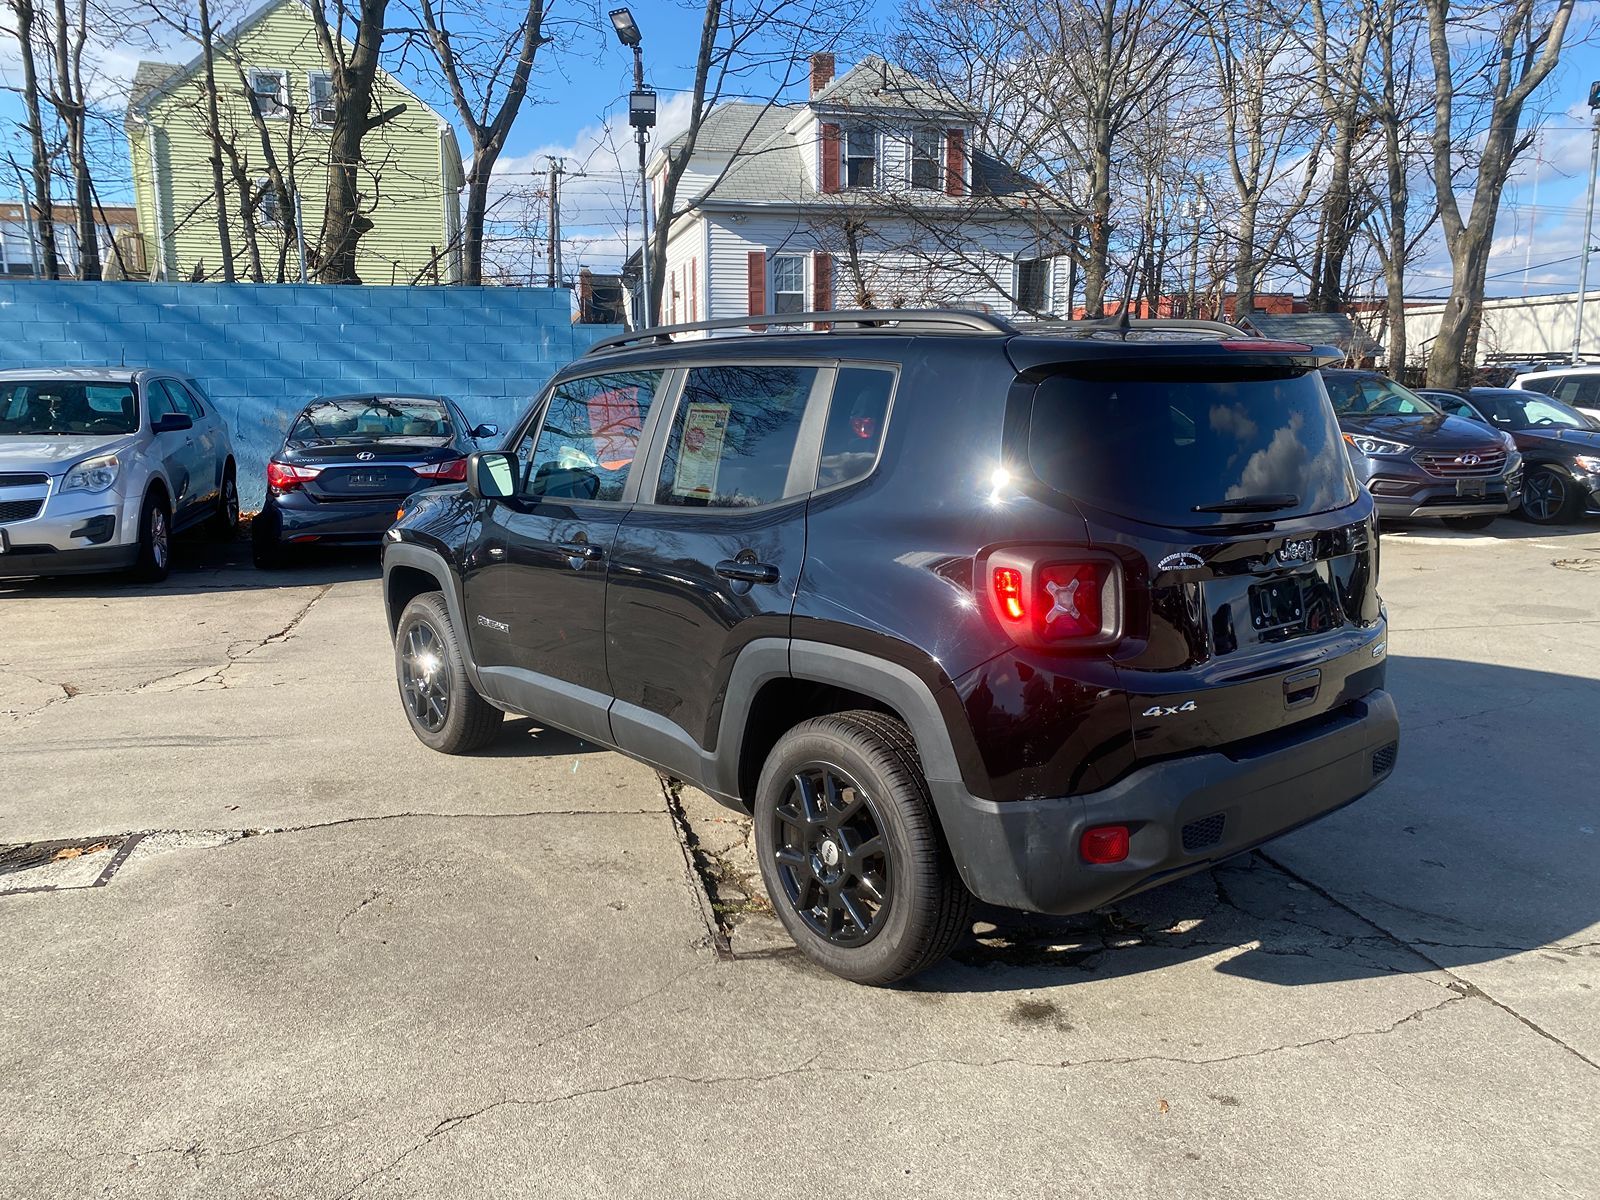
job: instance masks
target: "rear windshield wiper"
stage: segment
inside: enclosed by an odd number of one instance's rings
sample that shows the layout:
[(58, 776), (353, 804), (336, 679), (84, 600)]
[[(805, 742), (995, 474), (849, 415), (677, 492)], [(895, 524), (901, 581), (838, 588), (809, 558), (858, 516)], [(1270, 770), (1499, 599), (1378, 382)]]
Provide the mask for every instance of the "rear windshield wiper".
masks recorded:
[(1266, 494), (1255, 496), (1249, 496), (1213, 504), (1194, 506), (1191, 511), (1199, 513), (1254, 513), (1278, 511), (1296, 506), (1299, 502), (1299, 496), (1291, 494)]

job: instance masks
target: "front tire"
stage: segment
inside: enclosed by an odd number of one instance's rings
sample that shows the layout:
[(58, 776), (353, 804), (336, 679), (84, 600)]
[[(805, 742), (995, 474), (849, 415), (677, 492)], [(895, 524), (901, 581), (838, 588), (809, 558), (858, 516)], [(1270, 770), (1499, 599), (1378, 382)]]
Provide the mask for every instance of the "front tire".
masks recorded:
[(1541, 467), (1530, 471), (1525, 479), (1521, 512), (1526, 520), (1545, 525), (1567, 523), (1576, 518), (1580, 500), (1578, 490), (1571, 480), (1560, 471), (1547, 467)]
[(1488, 528), (1496, 518), (1494, 514), (1479, 514), (1481, 515), (1442, 518), (1442, 523), (1449, 528), (1466, 531), (1473, 531)]
[(164, 498), (156, 493), (150, 493), (145, 499), (141, 509), (138, 550), (134, 571), (135, 578), (141, 582), (158, 583), (167, 579), (170, 568), (171, 540), (171, 523), (170, 512)]
[(493, 740), (502, 725), (503, 713), (483, 699), (469, 682), (458, 636), (451, 623), (443, 593), (436, 591), (421, 594), (410, 601), (402, 612), (395, 635), (395, 660), (397, 680), (408, 721), (419, 740), (434, 750), (448, 754), (463, 754), (479, 749)]
[(212, 533), (219, 541), (231, 542), (237, 537), (240, 510), (235, 467), (230, 460), (225, 467), (219, 494), (217, 511), (212, 520)]
[(764, 765), (753, 806), (759, 867), (775, 910), (800, 949), (816, 963), (846, 979), (870, 986), (901, 981), (942, 961), (969, 927), (970, 896), (957, 876), (937, 822), (911, 733), (898, 719), (860, 709), (807, 720), (780, 737)]

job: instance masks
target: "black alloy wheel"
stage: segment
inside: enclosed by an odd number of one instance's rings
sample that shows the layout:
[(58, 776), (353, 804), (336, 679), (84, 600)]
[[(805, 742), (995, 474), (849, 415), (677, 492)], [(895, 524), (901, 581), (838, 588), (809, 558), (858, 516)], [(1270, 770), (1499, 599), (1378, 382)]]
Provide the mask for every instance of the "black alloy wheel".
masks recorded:
[(889, 850), (876, 806), (866, 790), (834, 763), (804, 763), (791, 777), (784, 798), (772, 812), (776, 872), (793, 911), (812, 931), (838, 947), (856, 947), (870, 941), (882, 926), (893, 900), (893, 875)]
[(503, 725), (503, 712), (489, 703), (475, 690), (467, 669), (465, 658), (443, 594), (436, 591), (418, 595), (405, 606), (395, 629), (395, 664), (397, 681), (407, 719), (418, 739), (435, 751), (458, 755), (479, 749), (494, 739)]
[(1576, 491), (1567, 479), (1558, 471), (1546, 466), (1530, 471), (1525, 481), (1522, 502), (1522, 513), (1528, 520), (1541, 524), (1553, 524), (1572, 520)]
[(437, 734), (444, 728), (449, 716), (451, 680), (451, 668), (439, 634), (427, 621), (419, 620), (412, 623), (405, 632), (401, 659), (400, 686), (411, 720), (428, 732)]

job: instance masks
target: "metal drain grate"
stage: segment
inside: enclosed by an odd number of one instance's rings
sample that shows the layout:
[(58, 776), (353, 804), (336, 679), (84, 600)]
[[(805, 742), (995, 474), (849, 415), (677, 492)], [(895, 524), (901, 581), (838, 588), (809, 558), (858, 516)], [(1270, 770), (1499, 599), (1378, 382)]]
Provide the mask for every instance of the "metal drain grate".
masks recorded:
[(1185, 851), (1191, 853), (1208, 848), (1217, 844), (1221, 841), (1225, 825), (1225, 814), (1215, 814), (1187, 824), (1182, 828), (1182, 844)]
[(1374, 777), (1384, 775), (1392, 770), (1397, 759), (1398, 743), (1391, 743), (1374, 753), (1372, 761), (1372, 773)]

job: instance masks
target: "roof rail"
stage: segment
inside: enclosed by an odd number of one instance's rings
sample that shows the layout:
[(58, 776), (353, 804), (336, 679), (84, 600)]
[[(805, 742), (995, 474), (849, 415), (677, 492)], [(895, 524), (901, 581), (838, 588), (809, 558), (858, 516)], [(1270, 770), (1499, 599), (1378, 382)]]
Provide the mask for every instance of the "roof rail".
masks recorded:
[(1247, 338), (1251, 335), (1239, 327), (1225, 322), (1191, 318), (1130, 319), (1124, 322), (1119, 316), (1105, 319), (1041, 321), (1023, 326), (1019, 332), (1047, 331), (1071, 334), (1116, 333), (1149, 330), (1185, 331), (1211, 334), (1223, 338)]
[(595, 343), (586, 353), (592, 355), (636, 344), (671, 344), (675, 335), (704, 331), (749, 329), (761, 333), (771, 326), (774, 333), (797, 333), (808, 332), (792, 327), (805, 324), (823, 324), (835, 329), (846, 327), (856, 332), (878, 330), (893, 332), (951, 332), (1014, 334), (1018, 329), (1005, 320), (983, 312), (953, 309), (909, 309), (905, 310), (838, 310), (740, 316), (648, 328), (610, 336)]

